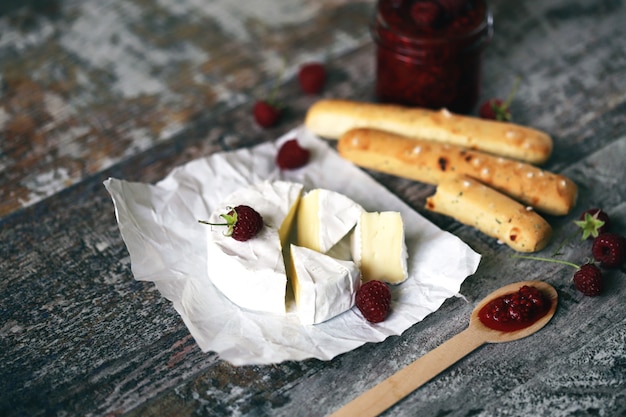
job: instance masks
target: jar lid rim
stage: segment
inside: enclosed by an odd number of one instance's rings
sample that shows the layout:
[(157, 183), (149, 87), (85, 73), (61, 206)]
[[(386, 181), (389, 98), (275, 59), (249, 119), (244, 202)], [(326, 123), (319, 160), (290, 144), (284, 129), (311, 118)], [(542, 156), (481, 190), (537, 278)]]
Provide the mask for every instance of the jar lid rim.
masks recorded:
[(371, 28), (373, 34), (377, 40), (381, 40), (381, 34), (392, 36), (394, 40), (399, 41), (405, 44), (424, 45), (433, 45), (447, 43), (451, 41), (458, 41), (472, 38), (485, 32), (487, 33), (487, 38), (491, 39), (493, 31), (493, 17), (490, 9), (487, 7), (485, 10), (485, 17), (478, 25), (468, 32), (440, 38), (426, 37), (411, 37), (392, 30), (389, 24), (377, 13)]

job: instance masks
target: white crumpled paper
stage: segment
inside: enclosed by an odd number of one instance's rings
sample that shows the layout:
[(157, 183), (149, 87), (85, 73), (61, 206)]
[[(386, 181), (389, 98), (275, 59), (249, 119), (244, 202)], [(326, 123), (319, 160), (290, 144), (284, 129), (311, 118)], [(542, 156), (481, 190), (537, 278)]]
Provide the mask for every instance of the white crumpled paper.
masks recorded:
[[(439, 308), (446, 299), (457, 294), (464, 279), (476, 271), (481, 257), (454, 235), (443, 231), (425, 219), (356, 166), (340, 157), (328, 144), (301, 126), (273, 142), (195, 160), (177, 168), (155, 185), (136, 183), (110, 178), (103, 183), (112, 197), (120, 231), (131, 257), (131, 266), (135, 279), (154, 282), (161, 294), (171, 301), (201, 349), (218, 353), (221, 358), (236, 365), (266, 364), (311, 358), (326, 360), (370, 342), (379, 342), (391, 335), (398, 335)], [(245, 185), (267, 179), (300, 182), (306, 189), (324, 188), (344, 193), (370, 211), (400, 210), (404, 219), (409, 257), (409, 278), (403, 283), (392, 287), (392, 308), (387, 320), (378, 324), (371, 324), (364, 320), (356, 308), (318, 325), (301, 326), (295, 312), (282, 317), (242, 310), (227, 299), (213, 286), (207, 274), (206, 226), (198, 223), (198, 219), (205, 219), (228, 194)], [(295, 137), (312, 152), (308, 166), (292, 171), (280, 171), (274, 162), (280, 143)]]

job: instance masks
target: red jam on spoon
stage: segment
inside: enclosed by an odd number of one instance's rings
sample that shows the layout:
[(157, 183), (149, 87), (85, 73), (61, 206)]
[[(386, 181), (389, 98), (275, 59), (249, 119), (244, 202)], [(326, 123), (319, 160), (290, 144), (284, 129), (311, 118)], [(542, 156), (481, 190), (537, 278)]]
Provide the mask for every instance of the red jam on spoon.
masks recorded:
[(479, 320), (486, 326), (492, 329), (507, 332), (519, 330), (530, 326), (541, 318), (549, 311), (551, 304), (540, 290), (532, 286), (524, 285), (517, 292), (509, 293), (493, 299), (483, 306), (478, 313)]

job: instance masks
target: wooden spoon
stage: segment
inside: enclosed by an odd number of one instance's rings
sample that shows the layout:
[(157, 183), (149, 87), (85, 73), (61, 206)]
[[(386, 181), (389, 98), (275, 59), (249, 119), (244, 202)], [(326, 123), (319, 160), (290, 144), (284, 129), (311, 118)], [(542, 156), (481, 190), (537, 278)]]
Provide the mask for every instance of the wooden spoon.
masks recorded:
[[(353, 400), (331, 415), (331, 417), (350, 416), (366, 417), (378, 415), (453, 364), (485, 343), (497, 343), (517, 340), (530, 335), (539, 330), (551, 319), (556, 310), (558, 296), (556, 290), (550, 285), (541, 281), (523, 281), (507, 285), (492, 292), (475, 307), (471, 315), (468, 328), (421, 357)], [(522, 329), (514, 331), (501, 331), (492, 329), (484, 325), (478, 317), (478, 313), (482, 307), (495, 298), (518, 291), (524, 285), (533, 286), (540, 290), (551, 303), (549, 311), (542, 317), (531, 325)]]

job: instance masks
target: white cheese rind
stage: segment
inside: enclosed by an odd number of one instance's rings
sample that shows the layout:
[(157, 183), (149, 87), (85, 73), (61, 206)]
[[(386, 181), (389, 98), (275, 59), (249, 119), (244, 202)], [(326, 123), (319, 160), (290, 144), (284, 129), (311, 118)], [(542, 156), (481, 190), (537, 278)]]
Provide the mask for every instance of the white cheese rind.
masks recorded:
[(336, 259), (311, 249), (291, 244), (291, 250), (292, 272), (291, 279), (299, 317), (302, 324), (317, 324), (330, 319), (348, 310), (354, 306), (356, 292), (360, 285), (360, 273), (357, 266), (353, 262)]
[(408, 278), (408, 253), (406, 245), (404, 227), (402, 217), (399, 212), (386, 211), (388, 212), (363, 212), (352, 236), (351, 243), (351, 251), (353, 259), (360, 269), (363, 282), (374, 280), (379, 280), (394, 284), (400, 283)]
[(346, 196), (334, 191), (323, 189), (313, 189), (301, 198), (297, 223), (298, 227), (297, 244), (319, 252), (326, 253), (347, 235), (355, 226), (363, 210), (361, 206)]
[(244, 204), (252, 207), (263, 217), (264, 225), (258, 235), (247, 241), (241, 242), (224, 235), (225, 227), (215, 226), (207, 226), (207, 251), (208, 255), (207, 272), (214, 285), (229, 299), (240, 307), (252, 310), (284, 315), (286, 313), (285, 300), (287, 285), (286, 265), (283, 255), (283, 247), (286, 243), (302, 190), (302, 184), (279, 181), (265, 181), (236, 191), (225, 199), (209, 218), (210, 223), (224, 223), (220, 215), (228, 212), (230, 207)]

